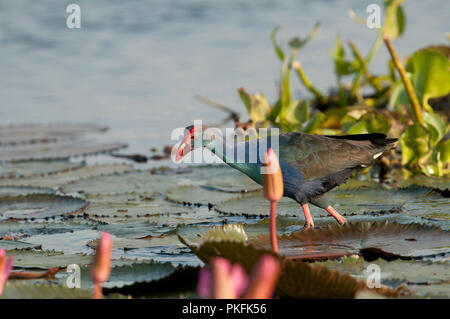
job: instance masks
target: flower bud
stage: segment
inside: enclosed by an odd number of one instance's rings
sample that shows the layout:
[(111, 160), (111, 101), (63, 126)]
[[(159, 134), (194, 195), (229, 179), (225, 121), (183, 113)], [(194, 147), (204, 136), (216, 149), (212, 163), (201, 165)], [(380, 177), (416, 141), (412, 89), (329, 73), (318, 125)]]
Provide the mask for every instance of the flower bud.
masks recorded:
[(281, 267), (279, 261), (271, 255), (263, 255), (254, 269), (252, 273), (248, 290), (244, 298), (247, 299), (268, 299), (272, 297), (280, 272)]
[(263, 167), (265, 168), (262, 175), (262, 183), (264, 192), (264, 196), (267, 200), (272, 201), (276, 201), (280, 200), (283, 196), (283, 181), (282, 174), (277, 155), (275, 153), (270, 147), (264, 155), (264, 160)]
[(1, 296), (3, 292), (3, 288), (8, 278), (12, 268), (13, 259), (10, 256), (7, 260), (6, 257), (6, 253), (4, 249), (0, 249), (0, 294)]
[(101, 235), (92, 267), (91, 275), (95, 283), (101, 283), (105, 282), (109, 278), (110, 270), (112, 243), (111, 235), (105, 232)]

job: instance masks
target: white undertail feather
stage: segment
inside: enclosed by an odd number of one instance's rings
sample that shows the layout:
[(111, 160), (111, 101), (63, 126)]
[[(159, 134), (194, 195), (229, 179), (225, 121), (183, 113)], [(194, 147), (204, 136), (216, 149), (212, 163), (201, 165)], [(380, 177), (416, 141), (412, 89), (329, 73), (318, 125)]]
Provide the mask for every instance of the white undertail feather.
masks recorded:
[(382, 155), (383, 152), (379, 152), (379, 153), (374, 154), (373, 159), (375, 159)]

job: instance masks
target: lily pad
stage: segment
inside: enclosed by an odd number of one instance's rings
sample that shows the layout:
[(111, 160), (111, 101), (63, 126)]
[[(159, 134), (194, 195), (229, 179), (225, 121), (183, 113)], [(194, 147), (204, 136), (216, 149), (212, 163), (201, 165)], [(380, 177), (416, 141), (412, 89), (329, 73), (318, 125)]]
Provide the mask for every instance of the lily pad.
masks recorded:
[(0, 186), (0, 197), (13, 196), (27, 195), (34, 194), (54, 194), (55, 192), (54, 190), (50, 188), (36, 187), (31, 187), (9, 186)]
[(143, 195), (131, 194), (120, 194), (113, 196), (89, 197), (90, 206), (84, 213), (92, 217), (149, 217), (153, 215), (176, 214), (180, 214), (193, 212), (193, 209), (168, 202), (159, 198), (155, 199)]
[(36, 194), (34, 195), (30, 195), (0, 198), (0, 218), (5, 219), (13, 218), (14, 219), (39, 219), (72, 214), (83, 210), (88, 204), (87, 202), (79, 198), (75, 198), (68, 196), (63, 196), (47, 194)]
[(12, 255), (14, 259), (14, 267), (18, 267), (28, 269), (48, 269), (54, 267), (59, 267), (63, 268), (71, 264), (84, 265), (90, 264), (92, 260), (92, 256), (81, 254), (64, 254), (60, 252), (48, 251), (43, 251), (31, 250), (14, 250), (9, 253), (9, 255)]
[(450, 283), (444, 283), (442, 284), (420, 285), (409, 285), (408, 288), (410, 290), (417, 296), (420, 296), (424, 298), (449, 299), (450, 293)]
[[(248, 274), (253, 268), (263, 254), (271, 254), (281, 261), (281, 270), (275, 290), (278, 296), (291, 298), (354, 298), (357, 292), (367, 288), (365, 282), (359, 281), (347, 274), (342, 274), (335, 270), (332, 271), (323, 266), (316, 266), (301, 262), (288, 260), (280, 256), (274, 255), (270, 250), (262, 249), (258, 249), (251, 245), (236, 241), (225, 241), (217, 242), (213, 241), (204, 243), (199, 246), (189, 246), (192, 251), (205, 263), (209, 263), (212, 258), (219, 256), (226, 258), (232, 262), (241, 264)], [(395, 296), (399, 292), (386, 288), (375, 290), (385, 295)], [(183, 237), (179, 239), (183, 242)]]
[(85, 229), (96, 225), (93, 223), (81, 223), (80, 221), (72, 219), (61, 219), (62, 222), (57, 221), (56, 219), (31, 221), (17, 220), (2, 221), (0, 224), (0, 238), (5, 238), (17, 240), (21, 240), (31, 236), (40, 235), (48, 235), (66, 233)]
[(66, 193), (82, 192), (83, 194), (94, 195), (123, 194), (130, 194), (134, 193), (145, 194), (162, 193), (177, 185), (179, 180), (175, 176), (157, 175), (151, 174), (150, 171), (134, 171), (126, 173), (104, 176), (100, 176), (82, 180), (71, 183), (63, 187), (62, 191)]
[(10, 240), (0, 240), (0, 249), (10, 250), (21, 249), (25, 249), (40, 248), (40, 245), (35, 243), (29, 243), (20, 241)]
[(22, 124), (0, 125), (0, 145), (31, 143), (46, 143), (58, 140), (62, 140), (75, 137), (87, 133), (103, 132), (107, 130), (107, 127), (98, 125), (83, 123), (65, 123), (41, 124), (35, 123), (37, 124)]
[[(402, 258), (407, 259), (437, 255), (450, 252), (450, 232), (441, 230), (440, 228), (425, 226), (418, 224), (403, 224), (384, 222), (371, 223), (351, 223), (341, 226), (333, 224), (323, 228), (306, 230), (279, 237), (279, 247), (281, 255), (297, 259), (326, 259), (361, 253), (366, 259), (371, 260), (381, 257), (388, 259)], [(269, 236), (264, 235), (251, 239), (252, 244), (259, 248), (269, 249), (270, 245)]]
[(129, 165), (121, 164), (106, 164), (104, 165), (93, 165), (85, 166), (81, 168), (64, 172), (41, 177), (36, 177), (20, 179), (10, 178), (0, 179), (0, 185), (7, 186), (28, 186), (47, 187), (52, 188), (59, 187), (68, 183), (91, 177), (106, 175), (128, 171), (131, 167)]
[[(158, 247), (169, 246), (181, 246), (177, 236), (175, 234), (169, 235), (164, 234), (157, 236), (149, 236), (145, 238), (139, 239), (122, 238), (118, 237), (113, 237), (113, 249), (121, 249), (128, 250), (140, 248)], [(94, 249), (98, 246), (98, 239), (95, 239), (88, 242), (86, 245)]]
[(168, 199), (177, 203), (192, 204), (214, 205), (218, 203), (227, 201), (233, 199), (239, 198), (241, 196), (236, 193), (229, 193), (225, 192), (217, 191), (203, 187), (197, 186), (181, 186), (169, 190), (166, 194)]
[(204, 166), (192, 166), (192, 171), (188, 173), (179, 175), (182, 177), (188, 178), (191, 184), (208, 186), (208, 188), (220, 191), (234, 193), (242, 193), (255, 191), (261, 189), (261, 186), (244, 174), (226, 165), (208, 165)]
[(75, 169), (79, 168), (84, 166), (84, 162), (53, 161), (28, 161), (26, 162), (20, 162), (6, 163), (0, 164), (0, 178), (27, 178), (35, 176), (42, 176)]
[[(364, 215), (362, 214), (370, 215), (399, 213), (404, 202), (410, 198), (408, 194), (404, 197), (400, 195), (398, 199), (392, 196), (392, 192), (375, 190), (369, 189), (360, 189), (356, 190), (350, 190), (330, 192), (327, 196), (330, 202), (343, 216)], [(264, 199), (261, 193), (257, 193), (244, 196), (236, 200), (232, 200), (218, 204), (215, 208), (218, 212), (232, 215), (259, 216), (264, 217), (269, 216), (270, 210), (270, 202)], [(283, 197), (277, 204), (277, 215), (304, 218), (302, 209), (300, 204), (293, 200)], [(326, 211), (310, 204), (310, 209), (313, 216), (328, 216)], [(390, 201), (386, 204), (386, 198), (388, 192)]]
[(162, 235), (167, 235), (173, 233), (175, 229), (175, 226), (160, 225), (151, 222), (147, 219), (134, 219), (130, 222), (116, 222), (110, 219), (111, 223), (107, 224), (102, 224), (96, 227), (99, 230), (108, 232), (113, 235), (121, 238), (138, 239), (161, 236)]
[(405, 282), (409, 285), (422, 285), (437, 284), (449, 282), (450, 278), (450, 266), (448, 262), (415, 261), (407, 260), (399, 260), (387, 261), (382, 259), (378, 259), (370, 262), (365, 261), (363, 258), (356, 256), (351, 256), (336, 260), (331, 260), (323, 262), (318, 262), (317, 264), (323, 265), (331, 269), (336, 269), (342, 272), (348, 273), (357, 278), (365, 279), (373, 272), (369, 271), (369, 265), (377, 265), (381, 271), (380, 275), (381, 283), (389, 285), (392, 282), (401, 283)]
[(90, 229), (86, 229), (82, 230), (76, 230), (72, 232), (59, 233), (51, 234), (45, 234), (41, 235), (39, 234), (23, 239), (24, 242), (29, 243), (33, 245), (39, 245), (44, 250), (50, 251), (63, 252), (66, 254), (90, 254), (94, 251), (89, 247), (87, 245), (88, 242), (100, 237), (100, 232), (96, 230)]
[(84, 156), (110, 152), (118, 150), (127, 146), (126, 144), (116, 142), (94, 143), (89, 140), (70, 140), (52, 143), (24, 144), (13, 146), (0, 146), (0, 161), (16, 161), (31, 160), (64, 159), (76, 156)]
[(5, 286), (3, 294), (0, 297), (2, 299), (87, 299), (92, 298), (92, 292), (87, 290), (79, 289), (74, 289), (55, 284), (35, 284), (21, 281), (17, 282), (15, 281), (8, 281)]
[(174, 229), (177, 225), (184, 224), (199, 224), (210, 225), (224, 222), (222, 218), (214, 211), (210, 211), (206, 208), (200, 208), (188, 213), (184, 212), (176, 213), (164, 213), (152, 215), (148, 217), (124, 217), (120, 218), (116, 217), (92, 217), (92, 220), (105, 224), (120, 224), (127, 225), (143, 223), (147, 223), (155, 226), (166, 227), (169, 229)]
[[(103, 283), (102, 286), (105, 290), (112, 291), (110, 290), (118, 291), (129, 290), (130, 292), (134, 289), (141, 289), (145, 286), (149, 287), (151, 283), (154, 283), (173, 275), (174, 273), (184, 271), (191, 274), (193, 270), (199, 270), (193, 267), (177, 267), (168, 262), (163, 263), (151, 260), (149, 261), (135, 261), (131, 264), (112, 267), (110, 275), (107, 282)], [(92, 288), (92, 282), (90, 279), (90, 267), (81, 266), (81, 276), (82, 280), (81, 284), (81, 288), (90, 289)], [(195, 277), (190, 279), (185, 277), (185, 280), (195, 280)]]

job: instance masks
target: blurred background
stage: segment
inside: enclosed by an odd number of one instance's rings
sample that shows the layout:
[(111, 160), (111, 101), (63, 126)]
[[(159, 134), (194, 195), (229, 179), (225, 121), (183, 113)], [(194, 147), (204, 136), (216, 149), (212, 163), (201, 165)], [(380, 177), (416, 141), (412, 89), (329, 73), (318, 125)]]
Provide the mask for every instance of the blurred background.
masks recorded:
[[(23, 0), (3, 1), (0, 6), (0, 124), (35, 122), (56, 122), (63, 121), (96, 123), (109, 126), (111, 130), (102, 138), (106, 140), (118, 140), (129, 143), (130, 151), (147, 152), (150, 147), (161, 147), (171, 143), (170, 134), (175, 127), (184, 127), (197, 118), (213, 124), (226, 117), (225, 113), (207, 106), (194, 97), (198, 94), (231, 107), (246, 117), (246, 113), (236, 89), (243, 85), (249, 92), (264, 91), (269, 101), (274, 102), (281, 64), (275, 56), (269, 37), (272, 29), (280, 24), (279, 40), (284, 44), (295, 35), (307, 36), (316, 21), (320, 21), (321, 27), (317, 35), (300, 53), (302, 63), (311, 80), (322, 90), (327, 90), (335, 81), (330, 51), (334, 46), (335, 34), (340, 33), (345, 41), (350, 39), (358, 44), (361, 51), (367, 52), (378, 34), (348, 18), (347, 9), (353, 9), (360, 18), (367, 18), (366, 7), (371, 3), (382, 5), (381, 1), (369, 0), (263, 1), (233, 0), (221, 1), (115, 0), (77, 1), (43, 0), (33, 3)], [(404, 8), (407, 20), (405, 34), (394, 43), (401, 57), (430, 44), (445, 43), (449, 25), (450, 1), (429, 0), (425, 1), (408, 1)], [(66, 8), (71, 2), (81, 6), (81, 29), (69, 29), (66, 25)], [(382, 46), (370, 66), (375, 73), (379, 69), (385, 71), (389, 53)], [(296, 83), (294, 94), (298, 97), (310, 96)]]

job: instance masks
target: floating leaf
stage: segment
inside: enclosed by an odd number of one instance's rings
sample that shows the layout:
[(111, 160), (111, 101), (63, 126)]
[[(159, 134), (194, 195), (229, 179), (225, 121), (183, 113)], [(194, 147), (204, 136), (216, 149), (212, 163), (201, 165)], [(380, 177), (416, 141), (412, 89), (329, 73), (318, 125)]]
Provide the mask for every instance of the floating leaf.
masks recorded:
[[(249, 224), (235, 223), (222, 226), (214, 226), (211, 230), (211, 226), (201, 225), (181, 225), (177, 227), (176, 231), (178, 235), (182, 237), (185, 242), (189, 245), (199, 244), (211, 239), (211, 237), (231, 240), (234, 239), (238, 241), (245, 241), (249, 238), (268, 233), (269, 229), (269, 219), (267, 218), (260, 220), (256, 223)], [(299, 230), (304, 227), (304, 222), (293, 218), (277, 216), (277, 232), (281, 234), (281, 233)], [(209, 231), (212, 233), (208, 235)]]
[[(198, 268), (186, 266), (181, 266), (177, 267), (168, 262), (159, 262), (151, 260), (149, 261), (135, 261), (122, 265), (117, 265), (112, 267), (108, 281), (102, 284), (103, 289), (107, 292), (123, 292), (133, 294), (148, 294), (156, 287), (160, 288), (161, 283), (170, 281), (171, 277), (184, 280), (184, 284), (188, 283), (195, 285)], [(81, 266), (81, 289), (91, 290), (93, 286), (90, 276), (90, 267)], [(177, 281), (177, 287), (171, 287), (176, 290), (180, 285)]]
[(156, 223), (152, 222), (148, 219), (136, 218), (138, 219), (133, 219), (129, 222), (123, 221), (125, 220), (110, 219), (111, 223), (98, 225), (97, 228), (100, 231), (105, 231), (115, 236), (125, 238), (138, 239), (154, 237), (171, 234), (176, 230), (176, 226), (170, 226), (165, 224), (159, 225)]
[(6, 163), (0, 164), (0, 178), (19, 178), (37, 176), (42, 176), (75, 169), (82, 167), (85, 163), (81, 162), (55, 161), (28, 161), (26, 162), (20, 162)]
[(207, 186), (208, 188), (231, 193), (242, 193), (254, 191), (261, 189), (261, 186), (242, 173), (226, 165), (209, 165), (207, 166), (200, 166), (198, 167), (194, 166), (191, 171), (186, 173), (176, 175), (182, 180), (181, 183), (189, 185), (192, 184), (202, 186)]
[(406, 282), (410, 285), (416, 285), (435, 284), (448, 282), (450, 277), (450, 265), (446, 262), (415, 261), (405, 260), (398, 260), (388, 261), (381, 259), (368, 262), (362, 258), (357, 256), (355, 257), (351, 256), (349, 257), (344, 257), (340, 260), (331, 260), (323, 262), (318, 262), (318, 264), (323, 265), (331, 269), (336, 269), (342, 272), (348, 273), (357, 278), (366, 279), (372, 272), (369, 266), (377, 265), (381, 271), (380, 276), (381, 284), (400, 283)]
[(71, 193), (80, 192), (84, 194), (93, 195), (122, 194), (140, 193), (141, 194), (152, 194), (156, 192), (164, 192), (176, 185), (179, 181), (176, 176), (156, 175), (151, 174), (150, 171), (133, 171), (125, 173), (103, 176), (99, 176), (77, 181), (69, 184), (63, 187), (62, 191), (66, 193)]
[(12, 196), (27, 195), (34, 194), (54, 194), (55, 192), (54, 190), (50, 188), (36, 187), (31, 187), (11, 186), (0, 186), (0, 199), (1, 197)]
[(3, 219), (7, 219), (11, 218), (16, 219), (39, 219), (76, 213), (84, 209), (88, 204), (87, 202), (81, 199), (68, 196), (63, 196), (47, 194), (36, 194), (34, 195), (30, 195), (11, 197), (6, 197), (0, 198), (0, 217)]
[(128, 171), (131, 167), (129, 165), (121, 164), (106, 164), (104, 165), (93, 165), (85, 166), (79, 169), (69, 171), (55, 174), (43, 177), (36, 177), (20, 179), (0, 179), (0, 185), (7, 186), (29, 186), (46, 187), (50, 188), (59, 187), (68, 183), (91, 177), (106, 175)]
[(92, 298), (92, 292), (80, 289), (74, 289), (59, 285), (53, 284), (35, 284), (23, 282), (16, 282), (8, 281), (5, 286), (4, 292), (0, 298), (5, 299), (85, 299)]
[(62, 223), (53, 219), (47, 221), (41, 220), (35, 221), (11, 220), (0, 222), (0, 237), (7, 238), (11, 238), (15, 240), (21, 240), (28, 237), (38, 235), (47, 235), (58, 234), (76, 231), (77, 230), (83, 230), (96, 224), (92, 223), (89, 225), (87, 222), (83, 223), (80, 221), (72, 219), (61, 219)]
[(86, 244), (90, 241), (100, 238), (100, 232), (92, 229), (84, 229), (80, 230), (76, 230), (62, 233), (46, 234), (38, 234), (22, 240), (33, 245), (39, 245), (43, 250), (50, 251), (63, 252), (66, 254), (92, 254), (92, 249)]
[(227, 240), (231, 241), (244, 242), (248, 240), (248, 237), (242, 225), (243, 224), (229, 224), (222, 226), (216, 226), (214, 227), (204, 234), (203, 239), (202, 237), (203, 242), (214, 241), (220, 241)]
[[(338, 190), (328, 193), (327, 197), (330, 203), (339, 211), (344, 215), (349, 216), (356, 214), (371, 214), (373, 215), (383, 213), (398, 213), (402, 204), (411, 198), (415, 198), (416, 194), (410, 194), (407, 192), (392, 194), (392, 192), (387, 190), (356, 189), (348, 190)], [(218, 204), (215, 208), (220, 213), (235, 215), (254, 216), (268, 216), (270, 209), (270, 203), (263, 198), (261, 194), (256, 193), (244, 196), (240, 199), (232, 200)], [(278, 202), (277, 215), (282, 216), (297, 216), (303, 219), (303, 213), (300, 204), (289, 198), (283, 198)], [(328, 216), (325, 211), (311, 205), (311, 211), (314, 216)], [(389, 203), (386, 203), (386, 196), (389, 196)]]
[(425, 298), (448, 299), (450, 295), (450, 283), (445, 283), (447, 284), (443, 284), (421, 285), (410, 285), (409, 284), (408, 289), (412, 291), (415, 295), (424, 297)]
[(64, 254), (60, 252), (49, 251), (25, 250), (14, 250), (8, 253), (14, 257), (14, 267), (37, 269), (47, 269), (55, 267), (59, 267), (63, 268), (71, 264), (84, 265), (90, 264), (92, 260), (92, 256), (81, 254)]
[[(148, 231), (151, 232), (154, 226), (159, 227), (164, 227), (169, 231), (174, 229), (178, 224), (206, 224), (208, 225), (220, 223), (224, 220), (217, 213), (207, 208), (203, 208), (179, 207), (180, 211), (178, 212), (155, 214), (148, 217), (93, 217), (92, 219), (101, 223), (125, 225), (122, 233), (128, 233), (132, 236), (132, 228), (127, 230), (126, 225), (133, 227), (134, 224), (147, 223)], [(99, 226), (103, 229), (109, 229), (110, 226)], [(169, 207), (172, 204), (168, 203)], [(145, 228), (145, 225), (141, 226)]]
[[(403, 224), (384, 222), (367, 223), (352, 223), (340, 226), (334, 224), (324, 228), (310, 229), (279, 237), (279, 247), (281, 255), (301, 259), (324, 259), (354, 254), (362, 254), (368, 259), (380, 256), (388, 259), (403, 258), (411, 258), (436, 255), (450, 252), (450, 232), (434, 227), (423, 226), (418, 224)], [(269, 236), (261, 236), (252, 239), (251, 243), (257, 247), (267, 249), (271, 246)]]
[[(117, 237), (113, 237), (113, 249), (123, 249), (127, 250), (141, 248), (157, 247), (168, 246), (180, 246), (177, 236), (174, 234), (170, 235), (161, 234), (163, 235), (153, 237), (149, 236), (148, 238), (136, 239), (123, 238)], [(98, 245), (98, 239), (95, 239), (88, 242), (87, 245), (92, 248), (96, 248)]]
[(24, 242), (12, 240), (0, 240), (0, 249), (10, 250), (19, 249), (25, 249), (40, 248), (40, 246), (39, 244), (35, 244)]
[(84, 156), (110, 152), (118, 150), (127, 146), (126, 144), (116, 142), (104, 143), (94, 143), (88, 140), (71, 140), (69, 141), (64, 141), (52, 143), (40, 144), (23, 144), (15, 146), (0, 146), (0, 161), (38, 160), (53, 159), (66, 159), (75, 156)]
[(166, 194), (168, 199), (175, 202), (179, 203), (198, 204), (202, 204), (204, 205), (209, 204), (214, 205), (221, 202), (224, 202), (231, 199), (235, 199), (240, 197), (240, 195), (236, 193), (229, 193), (211, 190), (207, 188), (203, 187), (195, 186), (182, 186), (169, 190)]
[[(276, 293), (282, 297), (297, 298), (353, 298), (359, 290), (367, 288), (365, 282), (358, 281), (347, 274), (341, 274), (337, 271), (331, 271), (323, 266), (313, 266), (306, 263), (287, 260), (282, 257), (273, 254), (270, 250), (262, 249), (258, 249), (251, 245), (233, 241), (224, 241), (220, 242), (206, 242), (199, 246), (188, 246), (204, 263), (208, 264), (214, 257), (219, 256), (228, 259), (232, 263), (240, 263), (249, 274), (263, 254), (270, 254), (280, 260), (282, 268), (276, 287)], [(379, 290), (380, 293), (393, 296), (399, 292), (384, 288)], [(184, 238), (179, 238), (182, 242)]]
[(73, 138), (79, 135), (87, 133), (97, 132), (97, 133), (106, 131), (107, 127), (103, 126), (83, 123), (65, 123), (41, 124), (35, 123), (37, 124), (24, 124), (0, 125), (0, 145), (31, 143), (37, 143), (41, 142), (46, 143), (66, 139)]
[(117, 217), (121, 218), (138, 217), (150, 217), (154, 215), (160, 215), (191, 213), (194, 209), (187, 207), (182, 207), (179, 205), (174, 204), (161, 199), (155, 199), (143, 195), (129, 194), (119, 194), (114, 196), (101, 196), (89, 197), (89, 206), (83, 213), (91, 217)]

